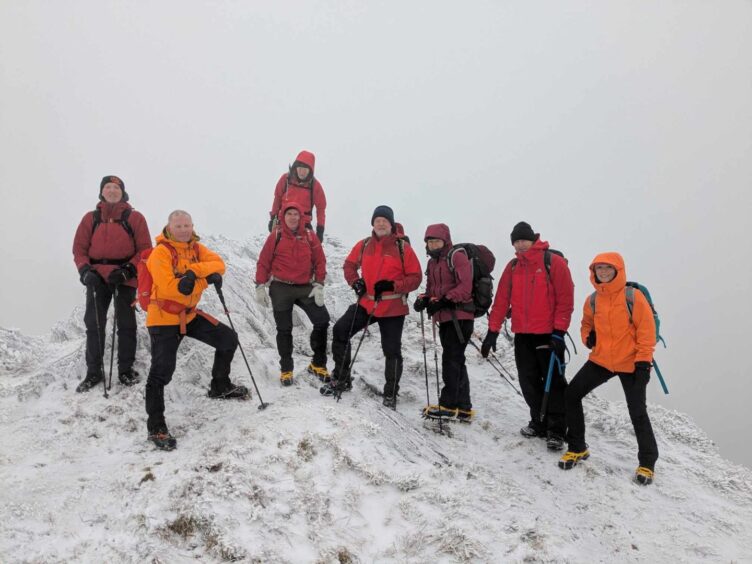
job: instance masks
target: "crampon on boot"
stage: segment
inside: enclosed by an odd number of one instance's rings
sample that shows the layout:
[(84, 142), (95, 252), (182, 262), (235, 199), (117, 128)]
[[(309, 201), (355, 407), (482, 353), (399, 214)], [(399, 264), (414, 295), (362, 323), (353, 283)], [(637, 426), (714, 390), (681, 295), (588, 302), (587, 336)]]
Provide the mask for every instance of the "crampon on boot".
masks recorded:
[(280, 375), (280, 382), (282, 386), (291, 386), (293, 383), (293, 372), (291, 371), (283, 371)]
[(327, 383), (331, 381), (331, 376), (329, 372), (324, 365), (324, 367), (315, 365), (311, 362), (307, 368), (308, 373), (316, 376), (323, 383)]
[(396, 396), (384, 396), (383, 399), (382, 403), (384, 406), (394, 410), (396, 410), (397, 400)]
[(634, 477), (635, 482), (641, 485), (649, 485), (653, 482), (654, 476), (654, 471), (646, 467), (639, 466), (635, 472)]
[(457, 420), (462, 422), (469, 423), (473, 420), (476, 414), (475, 410), (469, 409), (470, 410), (457, 409)]
[(546, 431), (534, 426), (532, 422), (520, 429), (520, 434), (527, 438), (533, 438), (537, 437), (544, 438), (546, 437)]
[(548, 450), (557, 451), (561, 451), (564, 447), (564, 440), (561, 436), (556, 433), (552, 432), (548, 432), (546, 442)]
[(350, 391), (352, 388), (352, 382), (349, 378), (347, 381), (343, 381), (336, 379), (332, 376), (331, 381), (320, 387), (320, 393), (325, 396), (332, 396), (336, 395), (338, 391), (342, 392), (346, 391)]
[(140, 377), (138, 372), (132, 369), (127, 369), (129, 370), (124, 371), (119, 374), (118, 378), (121, 384), (125, 386), (132, 386), (140, 381)]
[(98, 384), (102, 382), (103, 377), (101, 373), (88, 373), (83, 381), (80, 382), (76, 389), (77, 393), (87, 392)]
[(577, 465), (580, 461), (588, 459), (590, 454), (587, 448), (584, 450), (579, 452), (569, 451), (565, 452), (565, 453), (559, 461), (558, 464), (559, 468), (566, 470), (570, 469)]
[(166, 427), (161, 427), (154, 431), (149, 433), (148, 438), (158, 449), (168, 451), (174, 450), (177, 445), (176, 439), (170, 434)]
[(428, 418), (436, 419), (440, 418), (445, 419), (453, 419), (457, 418), (458, 413), (458, 409), (454, 408), (450, 408), (439, 405), (429, 405), (423, 409), (423, 417)]
[(208, 397), (215, 399), (246, 399), (250, 398), (250, 392), (245, 386), (229, 383), (224, 386), (214, 386), (213, 384), (208, 392)]

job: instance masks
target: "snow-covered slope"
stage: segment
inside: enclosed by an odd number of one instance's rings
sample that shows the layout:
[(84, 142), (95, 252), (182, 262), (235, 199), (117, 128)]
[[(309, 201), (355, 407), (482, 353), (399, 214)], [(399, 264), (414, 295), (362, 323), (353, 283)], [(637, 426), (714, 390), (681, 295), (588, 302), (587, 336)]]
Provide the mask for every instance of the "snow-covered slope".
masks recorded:
[[(440, 436), (418, 416), (426, 398), (419, 317), (409, 315), (404, 334), (405, 373), (397, 413), (383, 408), (367, 384), (380, 385), (384, 377), (377, 325), (372, 328), (354, 368), (355, 388), (338, 403), (319, 394), (317, 382), (307, 375), (309, 322), (302, 316), (295, 316), (296, 386), (279, 387), (272, 315), (253, 301), (250, 282), (262, 238), (240, 242), (212, 236), (204, 241), (228, 260), (225, 295), (267, 409), (257, 410), (257, 397), (247, 402), (221, 402), (206, 397), (213, 350), (190, 340), (182, 343), (175, 377), (166, 390), (167, 421), (179, 444), (176, 452), (158, 452), (146, 440), (143, 383), (128, 389), (114, 383), (109, 400), (102, 398), (101, 388), (85, 395), (73, 392), (84, 373), (82, 312), (78, 307), (67, 322), (58, 324), (46, 338), (31, 338), (9, 330), (0, 330), (0, 562), (174, 562), (239, 560), (253, 562), (549, 562), (640, 561), (645, 562), (752, 561), (752, 471), (721, 459), (713, 443), (684, 415), (652, 405), (650, 411), (661, 452), (655, 485), (641, 488), (629, 480), (636, 465), (636, 445), (625, 405), (590, 396), (585, 405), (592, 457), (568, 473), (561, 471), (542, 441), (522, 439), (517, 430), (528, 420), (524, 402), (475, 351), (468, 352), (472, 397), (479, 416), (474, 424), (455, 426)], [(330, 266), (327, 304), (335, 320), (354, 298), (341, 278), (340, 266), (348, 249), (333, 237), (325, 244)], [(140, 327), (137, 368), (145, 377), (149, 360), (147, 331)], [(430, 330), (427, 326), (430, 396), (435, 402), (436, 388)], [(233, 380), (251, 385), (240, 353), (233, 363)], [(215, 293), (206, 292), (205, 309), (223, 318)], [(508, 348), (500, 352), (506, 368), (514, 375), (513, 356)]]

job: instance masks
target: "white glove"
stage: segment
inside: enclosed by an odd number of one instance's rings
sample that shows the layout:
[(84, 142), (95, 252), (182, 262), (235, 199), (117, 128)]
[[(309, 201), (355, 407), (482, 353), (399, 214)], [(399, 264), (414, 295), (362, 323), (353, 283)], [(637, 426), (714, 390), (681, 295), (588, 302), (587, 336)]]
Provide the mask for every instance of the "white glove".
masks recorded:
[(262, 284), (256, 285), (255, 295), (255, 299), (257, 303), (263, 307), (268, 307), (270, 303), (270, 299), (266, 290), (266, 286)]
[(324, 294), (324, 288), (322, 284), (318, 283), (314, 283), (312, 291), (309, 293), (308, 297), (313, 297), (316, 305), (320, 307), (324, 305), (325, 301)]

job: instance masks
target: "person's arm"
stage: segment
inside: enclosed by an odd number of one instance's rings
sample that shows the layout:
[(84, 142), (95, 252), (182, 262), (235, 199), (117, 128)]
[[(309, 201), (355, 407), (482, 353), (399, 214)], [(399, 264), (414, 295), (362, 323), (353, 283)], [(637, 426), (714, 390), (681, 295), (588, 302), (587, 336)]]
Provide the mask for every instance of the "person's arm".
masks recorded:
[(632, 316), (632, 320), (636, 330), (636, 351), (635, 362), (652, 362), (656, 341), (656, 331), (655, 322), (650, 305), (645, 297), (639, 290), (634, 290), (634, 302)]
[(137, 211), (133, 211), (130, 216), (129, 221), (133, 230), (136, 252), (134, 256), (129, 262), (135, 267), (138, 265), (141, 253), (145, 250), (152, 248), (152, 242), (147, 223), (143, 215)]
[(582, 343), (586, 346), (588, 346), (588, 338), (591, 332), (595, 330), (594, 321), (594, 312), (591, 308), (591, 299), (589, 295), (584, 304), (583, 309), (583, 315), (581, 323), (581, 337)]
[(75, 233), (72, 249), (76, 269), (80, 272), (83, 266), (90, 265), (89, 252), (91, 241), (93, 222), (93, 212), (87, 212), (83, 217)]
[(311, 249), (312, 263), (314, 275), (314, 281), (323, 285), (326, 278), (326, 259), (319, 239), (308, 231), (307, 236), (309, 237), (311, 244)]
[(489, 331), (497, 333), (499, 332), (509, 309), (511, 297), (512, 276), (513, 274), (511, 260), (505, 268), (497, 286), (496, 295), (489, 315), (489, 319), (488, 323)]
[(271, 277), (271, 271), (274, 248), (277, 233), (274, 230), (267, 238), (257, 260), (255, 282), (258, 285), (268, 283)]
[(553, 259), (550, 273), (555, 299), (553, 328), (566, 333), (571, 322), (571, 318), (574, 308), (574, 284), (566, 261), (557, 255), (553, 255)]
[(417, 289), (420, 285), (422, 280), (422, 271), (420, 263), (415, 253), (409, 243), (403, 242), (404, 258), (404, 271), (402, 276), (394, 280), (394, 293), (406, 294)]
[(314, 192), (314, 204), (316, 208), (316, 216), (317, 230), (322, 227), (322, 235), (326, 220), (326, 209), (327, 203), (323, 187), (318, 180), (314, 179), (314, 184), (313, 188)]
[(364, 243), (363, 241), (359, 241), (352, 249), (345, 261), (343, 268), (345, 280), (350, 287), (361, 277), (359, 273), (360, 264), (359, 263), (359, 257), (361, 256)]

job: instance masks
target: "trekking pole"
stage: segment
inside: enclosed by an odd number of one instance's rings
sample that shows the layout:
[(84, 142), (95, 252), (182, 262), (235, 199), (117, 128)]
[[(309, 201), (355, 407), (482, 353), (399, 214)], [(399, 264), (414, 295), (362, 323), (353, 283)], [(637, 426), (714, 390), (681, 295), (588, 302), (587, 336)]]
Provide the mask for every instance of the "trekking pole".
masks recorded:
[(112, 329), (111, 350), (111, 354), (109, 372), (109, 381), (107, 385), (107, 389), (110, 390), (112, 385), (112, 375), (114, 359), (115, 341), (115, 337), (117, 322), (117, 311), (118, 307), (117, 303), (118, 295), (117, 286), (113, 286), (113, 325)]
[[(356, 360), (360, 349), (368, 330), (369, 326), (377, 308), (378, 304), (381, 299), (381, 295), (375, 297), (373, 310), (368, 317), (359, 342), (352, 359), (337, 385), (337, 389), (335, 391), (335, 395), (338, 403), (340, 400), (344, 386), (345, 376), (349, 380), (351, 376), (352, 367)], [(353, 317), (353, 328), (354, 324), (355, 317)], [(357, 308), (356, 313), (357, 315)]]
[(95, 316), (95, 321), (97, 332), (97, 341), (99, 349), (99, 368), (103, 383), (103, 394), (104, 398), (108, 398), (106, 378), (104, 372), (104, 348), (101, 335), (101, 325), (99, 315), (99, 310), (97, 300), (97, 294), (95, 289), (92, 285), (91, 290), (94, 304)]
[(554, 350), (552, 350), (550, 359), (544, 391), (544, 393), (541, 405), (540, 422), (543, 423), (546, 413), (548, 400), (549, 398), (554, 365), (555, 361), (559, 366), (559, 371), (561, 374), (561, 367), (559, 359), (557, 358)]
[(427, 400), (427, 406), (430, 405), (429, 384), (428, 378), (427, 359), (426, 343), (424, 323), (424, 314), (422, 309), (420, 312), (421, 323), (422, 341), (422, 348), (424, 360), (424, 368), (426, 388)]
[[(492, 362), (490, 358), (484, 358), (499, 374), (512, 388), (518, 395), (522, 397), (522, 394), (499, 368), (500, 367), (503, 369), (503, 366), (498, 359), (496, 359), (500, 366), (498, 367)], [(481, 349), (472, 339), (468, 342), (481, 354)], [(504, 369), (505, 373), (507, 371)]]
[[(434, 354), (435, 368), (437, 391), (437, 404), (440, 408), (440, 387), (439, 380), (438, 357), (437, 351), (436, 332), (436, 323), (432, 320), (432, 327), (434, 350)], [(443, 427), (442, 418), (443, 417), (439, 416), (439, 424), (440, 434), (443, 434)]]
[(244, 360), (256, 392), (259, 398), (260, 404), (257, 409), (262, 410), (266, 408), (270, 404), (263, 402), (261, 395), (251, 370), (250, 366), (240, 342), (239, 336), (234, 326), (221, 289), (215, 285), (216, 290), (219, 298), (232, 329), (235, 333), (237, 338), (237, 342)]

